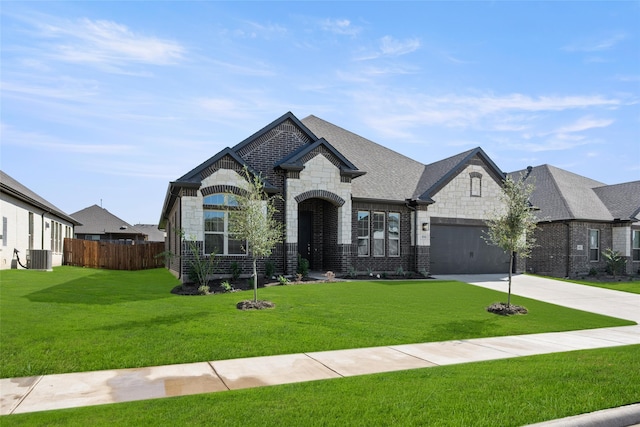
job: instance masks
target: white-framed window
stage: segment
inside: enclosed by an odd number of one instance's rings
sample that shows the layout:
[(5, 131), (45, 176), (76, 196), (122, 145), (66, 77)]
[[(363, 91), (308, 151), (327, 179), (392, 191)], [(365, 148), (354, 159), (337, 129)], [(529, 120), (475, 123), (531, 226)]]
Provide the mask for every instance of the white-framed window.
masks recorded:
[(400, 214), (397, 212), (388, 212), (388, 227), (389, 249), (389, 256), (400, 256)]
[(369, 252), (370, 228), (370, 213), (367, 211), (358, 211), (357, 218), (357, 236), (358, 256), (369, 256)]
[(600, 243), (600, 234), (599, 230), (595, 229), (589, 229), (589, 261), (599, 261)]
[(385, 236), (385, 212), (373, 212), (372, 224), (373, 234), (373, 256), (385, 256), (385, 245), (386, 241)]
[(205, 197), (203, 202), (204, 208), (204, 248), (205, 254), (228, 255), (246, 255), (245, 247), (247, 243), (233, 238), (233, 236), (229, 231), (229, 220), (230, 210), (238, 206), (237, 200), (232, 195), (219, 193), (211, 195)]
[(632, 260), (635, 261), (640, 261), (640, 230), (633, 230), (632, 239)]

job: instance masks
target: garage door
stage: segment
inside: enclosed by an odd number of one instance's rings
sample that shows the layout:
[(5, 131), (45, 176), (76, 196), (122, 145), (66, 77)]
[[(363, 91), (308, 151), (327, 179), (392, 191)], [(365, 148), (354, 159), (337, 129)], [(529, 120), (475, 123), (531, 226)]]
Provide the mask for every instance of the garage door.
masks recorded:
[(509, 256), (501, 249), (495, 246), (488, 245), (482, 237), (487, 228), (478, 226), (444, 225), (432, 224), (431, 233), (431, 245), (430, 254), (432, 274), (474, 274), (507, 273), (509, 268)]

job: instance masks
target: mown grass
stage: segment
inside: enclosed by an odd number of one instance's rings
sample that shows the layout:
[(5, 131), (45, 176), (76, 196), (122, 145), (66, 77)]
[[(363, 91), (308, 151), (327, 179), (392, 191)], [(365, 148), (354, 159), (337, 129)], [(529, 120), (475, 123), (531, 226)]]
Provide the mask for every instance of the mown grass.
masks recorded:
[(33, 375), (158, 365), (337, 349), (447, 340), (628, 325), (634, 322), (569, 309), (519, 297), (512, 297), (512, 303), (526, 306), (530, 312), (525, 316), (503, 317), (487, 313), (484, 307), (505, 297), (501, 293), (453, 281), (341, 282), (285, 286), (259, 289), (259, 298), (276, 302), (276, 309), (247, 312), (235, 309), (237, 301), (253, 297), (251, 292), (206, 296), (177, 296), (169, 292), (178, 282), (164, 269), (128, 272), (59, 267), (52, 272), (14, 270), (1, 272), (0, 302), (1, 378)]
[(387, 425), (416, 426), (517, 426), (640, 402), (640, 345), (570, 352), (388, 373), (199, 395), (8, 416), (2, 417), (2, 424), (8, 426), (46, 425), (51, 426), (164, 426), (187, 425), (246, 426), (378, 426)]
[(574, 283), (597, 287), (614, 290), (638, 294), (640, 294), (640, 281), (630, 281), (623, 278), (619, 281), (611, 282), (600, 282), (584, 280), (564, 279), (555, 279)]

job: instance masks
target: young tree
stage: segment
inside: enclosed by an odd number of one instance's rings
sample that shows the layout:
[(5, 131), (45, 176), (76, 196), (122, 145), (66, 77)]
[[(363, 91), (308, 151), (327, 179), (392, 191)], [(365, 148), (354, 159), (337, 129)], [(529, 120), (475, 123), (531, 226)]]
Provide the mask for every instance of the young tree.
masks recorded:
[(510, 307), (512, 273), (515, 254), (525, 258), (530, 257), (531, 251), (535, 245), (534, 231), (536, 227), (536, 220), (529, 200), (535, 186), (530, 183), (526, 183), (522, 175), (517, 181), (508, 176), (504, 181), (500, 200), (504, 206), (504, 210), (495, 214), (493, 218), (488, 220), (488, 230), (486, 239), (487, 243), (501, 248), (510, 255), (508, 282), (508, 294), (507, 307)]
[(246, 190), (243, 194), (233, 194), (239, 208), (230, 212), (229, 219), (229, 232), (236, 238), (247, 243), (246, 249), (252, 258), (253, 264), (254, 296), (254, 302), (257, 302), (257, 288), (258, 280), (256, 263), (258, 258), (270, 256), (274, 246), (283, 241), (283, 225), (275, 219), (275, 215), (278, 211), (273, 204), (279, 196), (269, 198), (264, 189), (264, 182), (260, 176), (252, 176), (245, 166), (243, 173), (248, 183)]

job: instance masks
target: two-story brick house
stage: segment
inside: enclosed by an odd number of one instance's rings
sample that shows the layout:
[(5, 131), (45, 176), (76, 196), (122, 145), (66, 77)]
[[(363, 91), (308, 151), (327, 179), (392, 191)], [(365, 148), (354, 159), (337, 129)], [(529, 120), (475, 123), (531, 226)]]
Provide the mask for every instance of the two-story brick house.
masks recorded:
[(241, 172), (244, 167), (263, 177), (267, 192), (282, 197), (277, 203), (278, 218), (285, 226), (284, 243), (276, 247), (270, 259), (279, 273), (292, 274), (296, 271), (298, 254), (308, 259), (312, 270), (341, 272), (356, 271), (395, 272), (400, 266), (405, 271), (443, 273), (477, 273), (504, 272), (508, 267), (508, 258), (499, 248), (488, 246), (481, 237), (487, 217), (500, 208), (499, 196), (504, 175), (480, 147), (428, 165), (416, 161), (314, 116), (300, 120), (288, 112), (232, 148), (226, 148), (181, 177), (169, 184), (160, 220), (160, 228), (167, 231), (167, 250), (182, 256), (172, 260), (168, 267), (179, 277), (186, 277), (188, 249), (176, 231), (181, 230), (186, 237), (195, 239), (205, 254), (216, 253), (221, 271), (226, 271), (234, 261), (247, 273), (251, 262), (243, 251), (243, 244), (228, 234), (228, 213), (234, 201), (226, 195), (241, 192), (247, 183)]

